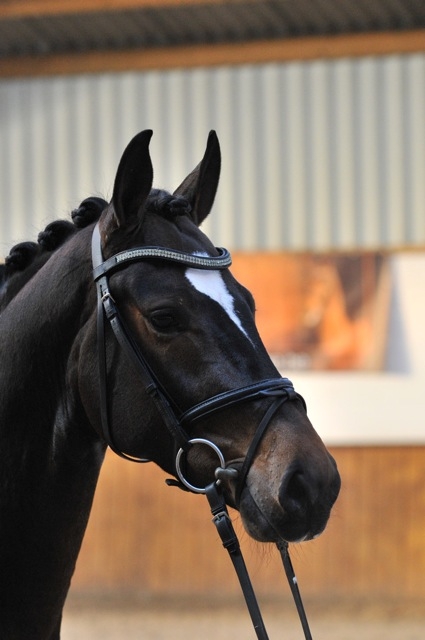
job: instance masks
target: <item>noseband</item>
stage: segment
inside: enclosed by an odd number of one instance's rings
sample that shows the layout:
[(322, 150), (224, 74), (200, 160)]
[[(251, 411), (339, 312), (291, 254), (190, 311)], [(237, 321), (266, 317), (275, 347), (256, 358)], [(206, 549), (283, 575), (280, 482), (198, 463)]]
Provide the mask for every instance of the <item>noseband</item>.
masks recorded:
[[(227, 249), (217, 248), (218, 256), (201, 256), (161, 247), (140, 247), (121, 252), (104, 261), (102, 253), (100, 233), (98, 223), (94, 229), (92, 239), (93, 274), (97, 290), (97, 327), (101, 417), (102, 435), (111, 450), (121, 457), (136, 462), (148, 462), (148, 459), (134, 457), (122, 451), (115, 443), (109, 416), (107, 396), (107, 374), (105, 328), (105, 318), (108, 320), (118, 342), (137, 370), (146, 392), (153, 401), (178, 449), (175, 466), (180, 481), (167, 481), (197, 493), (206, 493), (218, 532), (234, 563), (258, 638), (264, 640), (268, 638), (255, 597), (219, 485), (223, 478), (237, 477), (235, 502), (237, 506), (258, 446), (273, 417), (284, 402), (300, 399), (305, 406), (304, 400), (296, 391), (288, 378), (277, 378), (262, 380), (245, 386), (220, 393), (200, 402), (182, 413), (176, 410), (177, 405), (158, 380), (125, 324), (109, 291), (108, 276), (133, 262), (145, 260), (167, 262), (202, 270), (225, 270), (231, 265), (231, 257)], [(188, 426), (216, 412), (240, 403), (261, 399), (273, 399), (257, 428), (240, 470), (226, 468), (224, 457), (218, 447), (209, 440), (190, 438), (186, 430)], [(219, 459), (215, 481), (206, 487), (197, 487), (188, 482), (181, 468), (183, 457), (194, 444), (203, 444), (213, 448)], [(306, 640), (311, 638), (301, 601), (289, 556), (286, 541), (278, 545), (304, 630)]]

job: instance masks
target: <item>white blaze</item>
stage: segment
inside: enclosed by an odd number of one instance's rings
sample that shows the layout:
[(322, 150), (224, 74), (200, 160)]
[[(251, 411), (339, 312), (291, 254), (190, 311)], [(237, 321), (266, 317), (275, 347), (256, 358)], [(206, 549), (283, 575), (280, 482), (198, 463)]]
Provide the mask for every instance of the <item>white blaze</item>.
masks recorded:
[(196, 290), (214, 300), (222, 307), (229, 317), (246, 337), (250, 339), (241, 322), (235, 310), (234, 304), (234, 300), (227, 288), (220, 272), (214, 270), (208, 271), (206, 270), (187, 268), (185, 275)]

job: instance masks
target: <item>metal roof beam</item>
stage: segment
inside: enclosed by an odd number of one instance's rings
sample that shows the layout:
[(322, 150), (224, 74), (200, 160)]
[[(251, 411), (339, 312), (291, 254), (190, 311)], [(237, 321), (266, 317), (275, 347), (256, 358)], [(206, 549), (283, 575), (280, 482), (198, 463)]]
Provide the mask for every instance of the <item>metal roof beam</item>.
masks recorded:
[[(137, 9), (146, 9), (150, 8), (159, 9), (169, 6), (176, 7), (181, 7), (193, 5), (212, 5), (234, 3), (239, 2), (243, 0), (4, 0), (0, 2), (0, 20), (6, 18), (39, 17), (55, 15), (72, 14), (94, 12), (109, 12)], [(257, 2), (262, 0), (252, 0), (250, 1)]]
[(355, 34), (318, 37), (306, 37), (236, 43), (227, 43), (172, 47), (162, 47), (121, 51), (101, 51), (70, 54), (8, 58), (0, 59), (0, 77), (12, 77), (111, 72), (138, 70), (184, 68), (207, 66), (230, 65), (334, 58), (407, 53), (425, 51), (425, 29), (416, 30)]

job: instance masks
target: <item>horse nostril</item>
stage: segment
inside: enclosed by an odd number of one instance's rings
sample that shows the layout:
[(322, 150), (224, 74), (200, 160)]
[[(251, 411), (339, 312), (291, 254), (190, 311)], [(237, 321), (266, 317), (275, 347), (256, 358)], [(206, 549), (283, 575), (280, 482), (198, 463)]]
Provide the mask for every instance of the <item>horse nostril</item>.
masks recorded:
[(288, 514), (297, 515), (302, 515), (311, 506), (314, 501), (315, 493), (314, 489), (310, 484), (308, 479), (304, 473), (299, 469), (287, 471), (284, 477), (279, 492), (279, 501), (282, 507)]

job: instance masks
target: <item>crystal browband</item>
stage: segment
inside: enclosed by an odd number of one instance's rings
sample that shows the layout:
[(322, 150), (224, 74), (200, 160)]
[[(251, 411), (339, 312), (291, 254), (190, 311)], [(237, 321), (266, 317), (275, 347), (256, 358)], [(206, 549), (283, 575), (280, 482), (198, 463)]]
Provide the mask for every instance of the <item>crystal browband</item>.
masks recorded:
[(231, 255), (226, 248), (217, 248), (219, 256), (206, 256), (186, 253), (176, 250), (159, 247), (142, 247), (121, 252), (97, 266), (94, 270), (94, 278), (95, 280), (112, 271), (119, 268), (124, 264), (128, 262), (133, 262), (145, 259), (154, 259), (177, 263), (193, 268), (211, 270), (224, 269), (229, 267), (232, 263)]

